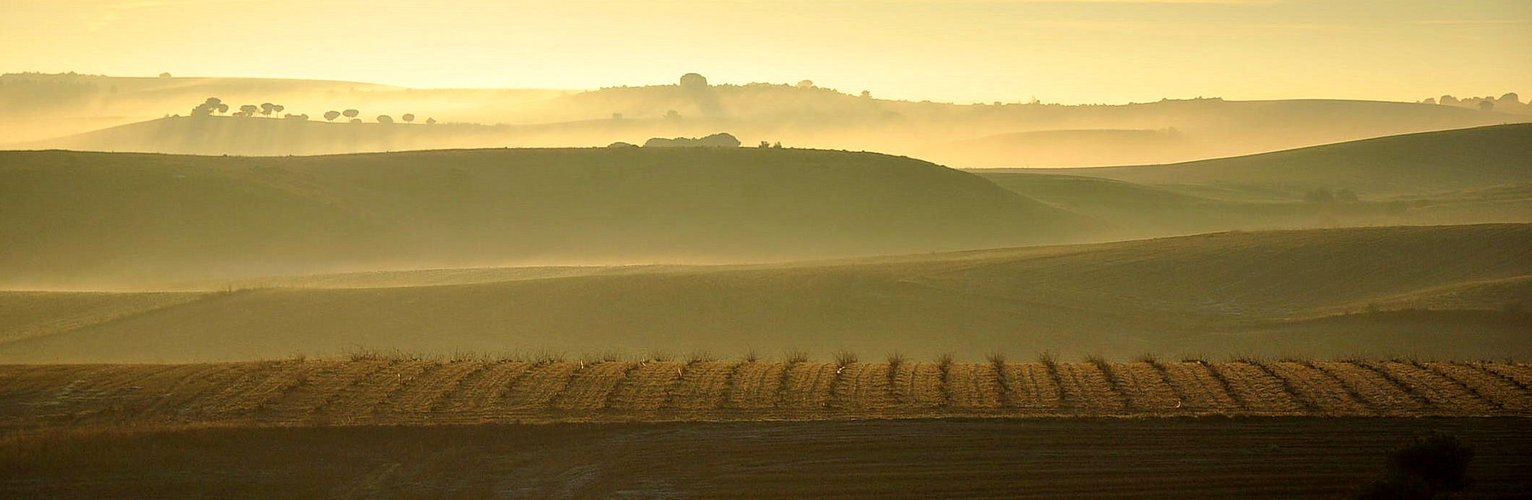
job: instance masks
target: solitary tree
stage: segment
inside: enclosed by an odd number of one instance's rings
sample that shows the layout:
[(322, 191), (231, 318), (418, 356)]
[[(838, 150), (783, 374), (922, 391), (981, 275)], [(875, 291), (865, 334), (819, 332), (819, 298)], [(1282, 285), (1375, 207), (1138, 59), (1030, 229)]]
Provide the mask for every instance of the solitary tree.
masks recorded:
[(664, 116), (667, 119), (674, 120), (680, 118), (680, 114), (675, 110), (672, 109), (667, 111)]
[(429, 118), (424, 122), (427, 124), (435, 124), (438, 122), (433, 118)]
[(706, 78), (697, 73), (688, 73), (680, 77), (679, 85), (684, 89), (700, 89), (708, 87), (708, 82)]
[(412, 123), (416, 119), (416, 115), (410, 113), (406, 113), (401, 116), (402, 120), (406, 123)]
[(342, 112), (342, 115), (348, 118), (357, 118), (359, 115), (359, 110), (355, 109), (347, 109)]
[(796, 85), (797, 88), (814, 88), (814, 83), (810, 80), (805, 79), (800, 81)]
[(322, 116), (328, 121), (333, 121), (341, 116), (341, 113), (337, 111), (332, 110), (327, 112)]
[(376, 118), (378, 123), (383, 124), (390, 124), (394, 123), (393, 118), (387, 115), (381, 115)]

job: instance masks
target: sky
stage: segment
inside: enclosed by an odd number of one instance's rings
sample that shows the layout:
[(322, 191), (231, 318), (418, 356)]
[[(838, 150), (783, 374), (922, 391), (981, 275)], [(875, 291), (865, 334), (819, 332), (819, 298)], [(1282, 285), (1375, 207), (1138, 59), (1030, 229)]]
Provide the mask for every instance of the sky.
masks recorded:
[(1532, 0), (847, 0), (711, 1), (469, 0), (7, 0), (0, 20), (0, 71), (75, 72), (124, 76), (236, 76), (349, 80), (428, 88), (491, 87), (587, 89), (609, 86), (672, 83), (684, 72), (701, 72), (714, 83), (795, 82), (805, 79), (850, 93), (868, 90), (876, 97), (954, 102), (1004, 102), (1117, 103), (1203, 96), (1233, 99), (1346, 98), (1412, 101), (1438, 95), (1483, 96), (1515, 91), (1532, 96)]

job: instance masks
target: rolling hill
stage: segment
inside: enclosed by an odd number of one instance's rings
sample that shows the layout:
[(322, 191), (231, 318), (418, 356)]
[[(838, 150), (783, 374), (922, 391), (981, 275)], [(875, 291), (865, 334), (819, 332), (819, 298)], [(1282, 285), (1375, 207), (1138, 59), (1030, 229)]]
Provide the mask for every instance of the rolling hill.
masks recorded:
[[(509, 89), (414, 89), (346, 82), (225, 78), (119, 78), (102, 76), (21, 74), (0, 76), (0, 104), (19, 103), (7, 117), (0, 117), (0, 135), (10, 148), (256, 155), (322, 154), (475, 147), (588, 147), (619, 141), (639, 143), (651, 137), (697, 136), (727, 130), (750, 144), (764, 140), (796, 147), (877, 151), (916, 156), (947, 165), (969, 168), (1120, 165), (1183, 161), (1242, 155), (1399, 134), (1532, 121), (1532, 116), (1416, 103), (1333, 100), (1228, 101), (1214, 98), (1108, 105), (1066, 105), (1018, 102), (965, 104), (880, 99), (821, 87), (759, 83), (692, 86), (657, 85), (577, 91)], [(204, 120), (196, 126), (171, 119), (212, 95), (231, 105), (281, 103), (288, 113), (309, 115), (315, 122), (328, 110), (359, 109), (361, 120), (371, 123), (380, 115), (432, 117), (455, 126), (438, 128), (301, 126), (253, 118), (233, 124)]]
[(755, 262), (965, 249), (1067, 241), (1095, 227), (1091, 221), (1009, 192), (976, 176), (916, 160), (868, 153), (783, 149), (594, 149), (469, 150), (307, 157), (251, 158), (60, 152), (0, 152), (0, 254), (0, 287), (40, 289), (64, 287), (98, 289), (187, 280), (349, 271), (510, 265)]
[[(896, 350), (920, 356), (949, 351), (972, 360), (993, 350), (1023, 355), (1049, 350), (1071, 356), (1095, 353), (1124, 358), (1142, 353), (1227, 355), (1242, 354), (1337, 356), (1360, 354), (1498, 358), (1532, 354), (1526, 332), (1532, 325), (1524, 281), (1532, 272), (1532, 225), (1482, 225), (1230, 233), (1090, 245), (1005, 249), (789, 264), (673, 268), (487, 281), (482, 271), (444, 280), (438, 271), (427, 272), (429, 286), (403, 286), (408, 276), (394, 274), (385, 288), (354, 288), (345, 277), (316, 277), (306, 285), (290, 277), (282, 287), (213, 292), (196, 300), (0, 344), (0, 362), (134, 362), (268, 359), (296, 354), (334, 355), (366, 348), (425, 353), (535, 351), (576, 353), (715, 352), (806, 350), (821, 354), (843, 349), (874, 355)], [(29, 308), (9, 315), (26, 324), (55, 324), (54, 316), (80, 317), (33, 294), (4, 308)], [(137, 293), (123, 293), (123, 301), (144, 301)], [(1446, 309), (1408, 310), (1435, 304)], [(366, 274), (348, 278), (368, 283)]]
[(1445, 192), (1532, 183), (1532, 123), (1400, 135), (1262, 154), (1176, 164), (1055, 170), (1045, 172), (1112, 179), (1148, 185), (1193, 186), (1284, 194), (1289, 199), (1301, 198), (1304, 192), (1315, 189), (1349, 189), (1364, 197), (1437, 194)]
[[(1119, 235), (1145, 237), (1218, 231), (1380, 225), (1427, 225), (1499, 222), (1532, 222), (1532, 125), (1511, 125), (1408, 135), (1242, 157), (1169, 165), (1074, 169), (979, 169), (972, 172), (1025, 196), (1105, 222)], [(1314, 200), (1310, 195), (1321, 189), (1332, 194), (1350, 191), (1357, 199)]]

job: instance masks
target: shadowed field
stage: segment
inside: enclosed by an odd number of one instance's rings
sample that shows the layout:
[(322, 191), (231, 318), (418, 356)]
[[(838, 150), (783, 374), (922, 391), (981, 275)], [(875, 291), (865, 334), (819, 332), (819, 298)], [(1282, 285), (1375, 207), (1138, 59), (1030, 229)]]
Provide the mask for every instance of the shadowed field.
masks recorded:
[(1463, 498), (1500, 498), (1527, 492), (1532, 483), (1525, 470), (1532, 452), (1532, 435), (1525, 419), (1308, 418), (1188, 419), (913, 420), (836, 422), (661, 423), (309, 428), (197, 428), (57, 431), (0, 440), (0, 495), (15, 497), (73, 497), (106, 498), (196, 494), (226, 497), (529, 497), (552, 498), (628, 497), (779, 498), (870, 497), (893, 498), (970, 497), (1041, 498), (1340, 498), (1379, 476), (1388, 452), (1409, 436), (1437, 430), (1457, 435), (1476, 450), (1467, 474), (1475, 480)]
[(285, 277), (236, 281), (239, 291), (179, 295), (128, 293), (86, 296), (136, 314), (109, 314), (72, 293), (0, 293), (0, 317), (12, 322), (12, 341), (0, 343), (0, 361), (38, 363), (242, 361), (308, 355), (328, 358), (367, 348), (447, 356), (459, 352), (679, 353), (706, 351), (733, 357), (751, 348), (769, 354), (797, 348), (821, 355), (845, 349), (875, 356), (895, 351), (929, 359), (946, 352), (976, 360), (992, 351), (1019, 353), (1051, 351), (1076, 359), (1093, 353), (1121, 360), (1147, 353), (1223, 358), (1241, 354), (1330, 358), (1350, 356), (1499, 359), (1532, 355), (1532, 296), (1525, 282), (1532, 273), (1532, 225), (1478, 225), (1230, 233), (1080, 246), (1018, 248), (770, 265), (440, 270)]
[(0, 365), (0, 423), (12, 429), (56, 425), (226, 423), (273, 425), (360, 425), (654, 421), (735, 421), (911, 418), (919, 417), (1184, 416), (1532, 416), (1532, 368), (1522, 364), (1483, 362), (1246, 360), (1225, 362), (1165, 361), (1059, 363), (853, 362), (678, 361), (432, 360), (370, 357), (349, 361), (287, 361), (178, 365)]
[(1079, 234), (1094, 226), (1090, 220), (1023, 197), (975, 176), (919, 160), (872, 153), (786, 149), (724, 148), (463, 150), (306, 157), (245, 158), (66, 152), (0, 152), (0, 242), (0, 287), (37, 289), (150, 289), (179, 281), (354, 271), (529, 265), (769, 262), (1079, 241)]

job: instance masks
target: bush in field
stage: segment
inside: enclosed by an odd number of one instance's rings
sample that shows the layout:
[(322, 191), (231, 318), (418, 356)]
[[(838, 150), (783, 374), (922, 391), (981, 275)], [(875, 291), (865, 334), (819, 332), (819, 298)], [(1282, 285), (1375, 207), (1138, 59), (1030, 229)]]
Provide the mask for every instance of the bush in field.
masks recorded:
[(1434, 433), (1428, 436), (1417, 438), (1408, 445), (1394, 451), (1390, 456), (1385, 477), (1364, 488), (1356, 498), (1370, 500), (1393, 499), (1426, 499), (1449, 498), (1453, 492), (1462, 491), (1472, 483), (1467, 474), (1468, 465), (1474, 455), (1473, 449), (1454, 436), (1440, 433)]

